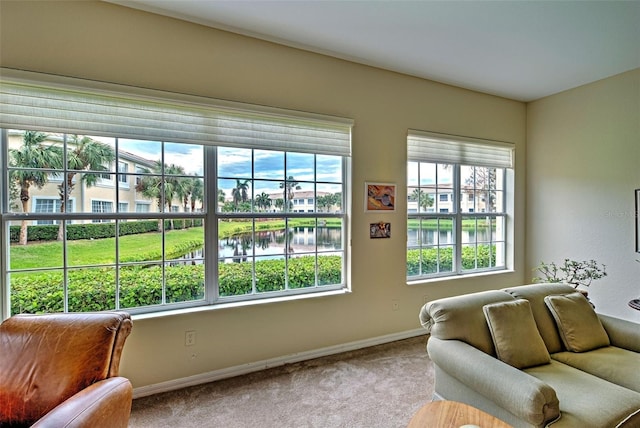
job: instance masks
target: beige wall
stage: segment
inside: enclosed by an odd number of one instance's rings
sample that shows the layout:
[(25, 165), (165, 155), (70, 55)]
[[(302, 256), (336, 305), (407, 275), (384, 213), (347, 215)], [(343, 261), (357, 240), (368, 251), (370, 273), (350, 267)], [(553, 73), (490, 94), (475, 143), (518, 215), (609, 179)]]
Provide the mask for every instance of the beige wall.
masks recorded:
[(630, 299), (640, 297), (640, 263), (635, 262), (640, 256), (634, 252), (634, 189), (640, 188), (640, 68), (632, 71), (536, 101), (527, 106), (527, 202), (526, 255), (528, 272), (542, 260), (560, 262), (566, 258), (581, 260), (595, 259), (607, 266), (608, 276), (589, 287), (590, 297), (599, 311), (640, 322), (640, 312), (627, 307)]
[[(2, 2), (1, 7), (0, 60), (2, 66), (78, 77), (347, 117), (356, 120), (353, 132), (352, 271), (352, 294), (213, 310), (177, 315), (137, 319), (123, 356), (122, 373), (139, 387), (253, 362), (420, 328), (417, 314), (424, 300), (467, 292), (522, 284), (528, 274), (524, 269), (524, 190), (526, 110), (525, 104), (318, 55), (105, 3), (81, 2)], [(364, 181), (394, 182), (400, 185), (398, 201), (406, 200), (406, 135), (409, 128), (514, 142), (516, 146), (516, 175), (515, 272), (407, 286), (405, 281), (406, 225), (405, 203), (399, 204), (397, 213), (378, 215), (363, 213)], [(369, 240), (368, 223), (382, 220), (392, 222), (392, 239)], [(184, 330), (197, 330), (197, 346), (184, 347)], [(392, 300), (397, 300), (400, 310), (392, 311)]]

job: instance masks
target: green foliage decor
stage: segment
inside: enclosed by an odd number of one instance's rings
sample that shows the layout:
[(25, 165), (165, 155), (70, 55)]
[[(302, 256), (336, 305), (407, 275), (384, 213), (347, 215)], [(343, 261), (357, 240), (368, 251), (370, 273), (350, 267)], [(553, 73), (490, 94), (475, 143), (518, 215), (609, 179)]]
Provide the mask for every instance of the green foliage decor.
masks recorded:
[[(63, 273), (58, 271), (33, 274), (17, 274), (11, 280), (11, 314), (25, 313), (62, 312), (64, 308)], [(98, 311), (114, 309), (116, 296), (116, 268), (102, 267), (73, 270), (68, 271), (68, 310), (74, 312)], [(149, 266), (135, 265), (121, 268), (119, 272), (120, 307), (124, 309), (162, 304), (162, 267), (158, 265)], [(204, 298), (204, 264), (165, 266), (167, 303), (200, 300)], [(219, 264), (220, 296), (246, 295), (252, 293), (252, 262)], [(255, 263), (257, 273), (256, 291), (260, 293), (284, 290), (285, 260), (263, 260)], [(314, 283), (316, 257), (297, 257), (287, 261), (290, 288), (306, 287)], [(337, 256), (320, 256), (318, 260), (318, 281), (320, 285), (341, 283), (341, 258)]]

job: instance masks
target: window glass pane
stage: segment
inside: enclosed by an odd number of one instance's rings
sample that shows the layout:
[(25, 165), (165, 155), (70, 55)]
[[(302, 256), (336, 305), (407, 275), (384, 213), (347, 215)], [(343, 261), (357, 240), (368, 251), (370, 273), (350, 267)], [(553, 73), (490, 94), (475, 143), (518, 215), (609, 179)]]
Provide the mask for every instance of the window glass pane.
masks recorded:
[(161, 265), (157, 264), (122, 266), (119, 273), (120, 308), (124, 309), (157, 305), (162, 303), (163, 278), (163, 269)]
[(254, 173), (255, 178), (260, 179), (283, 180), (285, 175), (284, 172), (284, 152), (277, 151), (255, 150), (254, 153), (255, 164)]
[(159, 162), (162, 157), (162, 146), (160, 142), (143, 140), (135, 140), (122, 138), (118, 140), (118, 157), (120, 161), (131, 162), (136, 165), (135, 171), (142, 168), (152, 169), (155, 161)]
[[(88, 223), (75, 226), (67, 222), (67, 238), (66, 245), (68, 266), (76, 267), (92, 265), (115, 264), (116, 258), (115, 221), (109, 224), (93, 225)], [(82, 239), (84, 234), (90, 234), (90, 239)]]
[(320, 155), (316, 156), (317, 169), (316, 178), (317, 181), (326, 182), (338, 183), (342, 182), (343, 173), (342, 168), (342, 158), (338, 156)]
[[(27, 229), (27, 238), (32, 234), (38, 234), (43, 241), (36, 244), (30, 240), (28, 245), (13, 245), (9, 246), (9, 265), (11, 270), (16, 271), (26, 269), (35, 269), (57, 267), (63, 267), (63, 243), (57, 240), (58, 228), (60, 227), (56, 225), (44, 226), (37, 226), (28, 221), (25, 222)], [(15, 231), (18, 232), (21, 226), (13, 226)]]
[(96, 268), (70, 269), (68, 275), (68, 286), (67, 291), (69, 295), (68, 299), (70, 312), (80, 312), (93, 311), (112, 310), (116, 308), (116, 304), (115, 267)]
[(286, 177), (288, 181), (315, 181), (315, 155), (304, 153), (298, 153), (286, 152)]
[(282, 194), (278, 187), (278, 182), (272, 181), (268, 181), (256, 180), (254, 183), (254, 194), (253, 198), (254, 208), (254, 212), (275, 212), (276, 210), (275, 199), (282, 198)]
[(342, 192), (343, 188), (341, 184), (318, 184), (316, 187), (317, 190), (315, 203), (317, 212), (323, 212), (338, 213), (342, 212)]
[(164, 160), (166, 167), (165, 175), (192, 175), (203, 176), (204, 170), (204, 165), (203, 146), (192, 144), (164, 143)]
[(217, 147), (218, 176), (222, 178), (239, 178), (250, 179), (252, 172), (252, 154), (250, 149), (241, 149), (235, 148)]
[[(55, 313), (64, 311), (64, 279), (62, 270), (45, 270), (41, 271), (36, 271), (11, 273), (9, 277), (9, 285), (11, 292), (11, 314), (28, 313)], [(34, 298), (34, 293), (38, 296), (41, 298)]]

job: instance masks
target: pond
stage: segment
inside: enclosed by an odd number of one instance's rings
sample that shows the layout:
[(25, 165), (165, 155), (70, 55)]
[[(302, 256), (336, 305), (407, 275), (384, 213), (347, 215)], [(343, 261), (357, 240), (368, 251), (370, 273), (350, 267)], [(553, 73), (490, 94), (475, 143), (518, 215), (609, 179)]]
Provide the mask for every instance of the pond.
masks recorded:
[[(421, 245), (441, 245), (454, 244), (455, 242), (453, 230), (440, 230), (424, 229), (420, 230), (416, 229), (409, 229), (407, 236), (407, 247), (415, 247)], [(489, 242), (490, 237), (488, 228), (479, 228), (475, 230), (462, 230), (462, 238), (461, 242), (466, 243), (481, 242)], [(496, 239), (496, 233), (494, 229), (492, 238), (494, 242)]]
[(314, 254), (316, 250), (320, 252), (342, 251), (342, 232), (341, 228), (313, 227), (298, 227), (287, 230), (283, 229), (268, 231), (258, 231), (255, 235), (255, 243), (251, 234), (242, 234), (218, 240), (218, 251), (219, 259), (228, 262), (246, 261), (248, 257), (257, 256), (268, 258), (282, 258), (285, 254), (294, 255)]
[[(247, 261), (249, 257), (255, 256), (265, 259), (282, 258), (286, 254), (293, 256), (314, 254), (317, 248), (317, 252), (342, 252), (342, 230), (338, 228), (318, 227), (317, 232), (315, 227), (297, 227), (287, 230), (283, 229), (277, 230), (256, 232), (255, 243), (251, 233), (240, 234), (218, 240), (218, 257), (221, 262), (228, 263)], [(175, 260), (176, 264), (198, 264), (203, 262), (203, 248), (189, 253)], [(287, 236), (289, 244), (286, 248)]]

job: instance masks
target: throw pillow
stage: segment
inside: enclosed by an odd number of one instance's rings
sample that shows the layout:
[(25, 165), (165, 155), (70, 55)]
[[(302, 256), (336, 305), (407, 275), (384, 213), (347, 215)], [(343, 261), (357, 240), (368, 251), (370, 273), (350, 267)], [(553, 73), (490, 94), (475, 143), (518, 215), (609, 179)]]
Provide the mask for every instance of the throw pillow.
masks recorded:
[(538, 330), (528, 300), (519, 299), (514, 301), (491, 304), (483, 306), (483, 311), (489, 327), (498, 359), (512, 366), (520, 369), (550, 363), (550, 357), (548, 351)]
[(550, 295), (545, 297), (544, 300), (556, 322), (561, 338), (567, 350), (573, 352), (585, 352), (594, 349), (610, 345), (609, 337), (606, 332), (593, 308), (584, 295), (578, 292), (561, 295)]

